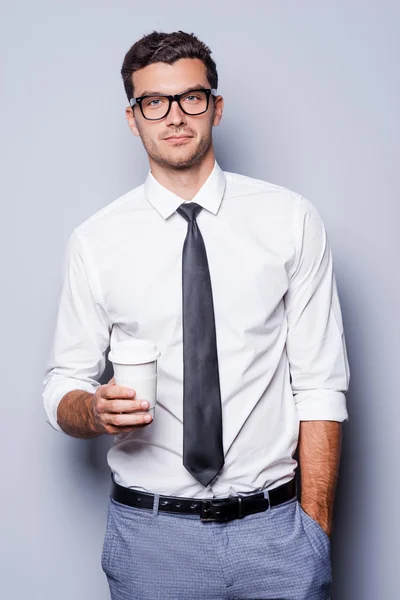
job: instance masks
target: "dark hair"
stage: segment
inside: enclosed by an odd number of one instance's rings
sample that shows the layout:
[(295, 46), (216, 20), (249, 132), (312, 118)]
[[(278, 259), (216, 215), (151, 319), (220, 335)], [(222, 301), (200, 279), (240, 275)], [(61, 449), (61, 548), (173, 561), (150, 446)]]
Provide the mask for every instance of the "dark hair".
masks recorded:
[(201, 60), (205, 64), (207, 78), (212, 88), (217, 90), (218, 82), (218, 76), (215, 62), (211, 57), (211, 50), (193, 34), (189, 34), (182, 31), (167, 33), (154, 31), (150, 34), (144, 36), (134, 44), (126, 54), (122, 65), (121, 74), (128, 99), (129, 100), (134, 96), (132, 76), (134, 72), (156, 62), (163, 62), (168, 64), (172, 64), (180, 59), (187, 58), (196, 58)]

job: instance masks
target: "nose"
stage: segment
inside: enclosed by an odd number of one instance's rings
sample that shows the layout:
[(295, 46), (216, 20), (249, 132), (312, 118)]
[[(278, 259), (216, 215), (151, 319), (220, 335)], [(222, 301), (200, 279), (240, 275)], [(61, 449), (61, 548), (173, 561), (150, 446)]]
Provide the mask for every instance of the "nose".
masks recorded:
[(171, 107), (166, 119), (166, 125), (173, 125), (177, 127), (183, 124), (186, 124), (186, 116), (179, 106), (177, 100), (173, 100), (171, 106)]

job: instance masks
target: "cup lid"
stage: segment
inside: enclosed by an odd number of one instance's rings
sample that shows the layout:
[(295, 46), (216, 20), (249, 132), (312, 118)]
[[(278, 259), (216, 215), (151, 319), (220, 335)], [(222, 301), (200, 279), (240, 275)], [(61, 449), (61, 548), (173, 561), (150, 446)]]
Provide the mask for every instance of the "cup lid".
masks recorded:
[(161, 353), (158, 351), (156, 346), (153, 341), (135, 338), (133, 338), (117, 343), (112, 347), (108, 357), (111, 362), (121, 364), (142, 364), (152, 362), (157, 359), (158, 359)]

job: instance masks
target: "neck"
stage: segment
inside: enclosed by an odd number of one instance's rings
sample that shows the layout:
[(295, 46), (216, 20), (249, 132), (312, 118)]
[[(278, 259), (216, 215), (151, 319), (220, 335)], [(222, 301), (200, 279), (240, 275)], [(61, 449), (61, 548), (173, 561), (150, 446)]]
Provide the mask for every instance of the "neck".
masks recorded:
[(149, 157), (149, 160), (152, 174), (157, 181), (164, 187), (178, 196), (185, 200), (192, 200), (208, 178), (214, 168), (215, 158), (213, 147), (211, 146), (208, 152), (202, 159), (200, 163), (184, 169), (167, 168), (156, 163)]

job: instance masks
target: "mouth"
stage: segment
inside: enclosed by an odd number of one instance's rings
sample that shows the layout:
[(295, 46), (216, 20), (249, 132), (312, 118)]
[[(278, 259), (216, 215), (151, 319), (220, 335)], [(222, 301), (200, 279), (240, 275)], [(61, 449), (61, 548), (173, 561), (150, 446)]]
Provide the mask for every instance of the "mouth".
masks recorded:
[(164, 141), (175, 142), (181, 142), (189, 140), (193, 138), (193, 136), (183, 135), (185, 136), (171, 136), (167, 138), (164, 138)]

